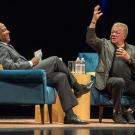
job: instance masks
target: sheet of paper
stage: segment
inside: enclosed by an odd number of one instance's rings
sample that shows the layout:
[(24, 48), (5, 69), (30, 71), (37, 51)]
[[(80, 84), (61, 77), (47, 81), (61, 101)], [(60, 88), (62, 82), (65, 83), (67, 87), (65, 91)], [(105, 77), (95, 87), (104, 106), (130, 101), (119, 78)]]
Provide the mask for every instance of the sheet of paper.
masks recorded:
[(42, 50), (40, 49), (36, 51), (35, 50), (34, 55), (35, 57), (39, 58), (40, 62), (42, 59)]

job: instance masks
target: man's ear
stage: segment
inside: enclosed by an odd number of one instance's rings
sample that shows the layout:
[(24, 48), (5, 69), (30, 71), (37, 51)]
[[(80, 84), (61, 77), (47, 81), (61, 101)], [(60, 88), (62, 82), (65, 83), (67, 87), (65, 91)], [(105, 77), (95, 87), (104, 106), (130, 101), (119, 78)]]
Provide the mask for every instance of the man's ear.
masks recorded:
[(111, 33), (109, 37), (111, 40)]
[(126, 40), (127, 36), (125, 34), (123, 39)]

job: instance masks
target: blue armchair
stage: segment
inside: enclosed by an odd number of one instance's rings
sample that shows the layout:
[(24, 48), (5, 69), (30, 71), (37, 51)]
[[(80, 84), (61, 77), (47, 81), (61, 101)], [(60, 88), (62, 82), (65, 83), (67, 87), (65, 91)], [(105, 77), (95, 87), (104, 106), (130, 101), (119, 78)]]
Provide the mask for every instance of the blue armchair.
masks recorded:
[(56, 93), (55, 89), (47, 86), (46, 81), (46, 73), (44, 70), (40, 70), (40, 69), (38, 70), (0, 70), (0, 104), (11, 104), (34, 105), (38, 104), (40, 105), (41, 113), (41, 121), (43, 125), (44, 123), (44, 104), (48, 104), (49, 111), (50, 121), (52, 120), (51, 111), (51, 105), (55, 102), (56, 98)]
[[(103, 114), (104, 106), (112, 106), (112, 98), (104, 91), (100, 91), (95, 88), (93, 84), (93, 87), (91, 91), (91, 105), (98, 105), (99, 107), (99, 120), (100, 124), (102, 122)], [(92, 72), (92, 77), (94, 81), (95, 77), (93, 76), (93, 72), (95, 72), (96, 67), (98, 63), (98, 53), (79, 53), (79, 57), (83, 57), (85, 59), (86, 63), (86, 72), (91, 74)], [(135, 103), (135, 98), (133, 97), (126, 96), (122, 96), (121, 100), (121, 104), (125, 106), (130, 105), (134, 105)]]

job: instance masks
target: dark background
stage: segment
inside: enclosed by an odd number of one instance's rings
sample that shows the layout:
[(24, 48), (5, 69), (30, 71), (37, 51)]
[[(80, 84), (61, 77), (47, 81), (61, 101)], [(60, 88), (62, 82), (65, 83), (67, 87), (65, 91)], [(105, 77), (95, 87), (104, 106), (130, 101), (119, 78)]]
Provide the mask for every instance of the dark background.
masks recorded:
[(33, 52), (40, 48), (42, 49), (44, 58), (54, 55), (64, 58), (63, 59), (66, 63), (68, 60), (75, 59), (80, 51), (91, 51), (91, 48), (86, 45), (85, 41), (85, 37), (87, 26), (91, 19), (93, 9), (96, 4), (101, 4), (101, 10), (105, 13), (100, 19), (97, 25), (97, 30), (98, 36), (105, 37), (109, 37), (111, 26), (114, 22), (119, 21), (126, 23), (129, 27), (129, 35), (127, 40), (131, 43), (135, 44), (134, 35), (135, 35), (134, 14), (135, 10), (134, 5), (132, 1), (114, 0), (113, 1), (107, 0), (1, 0), (0, 13), (0, 21), (6, 24), (6, 25), (11, 32), (11, 42), (19, 52), (27, 58), (30, 59), (33, 57)]
[(1, 2), (0, 15), (0, 20), (6, 24), (8, 28), (11, 32), (11, 42), (18, 50), (21, 54), (25, 56), (29, 59), (29, 58), (33, 57), (33, 52), (38, 49), (41, 48), (43, 52), (44, 56), (44, 58), (54, 55), (61, 57), (66, 61), (69, 59), (75, 58), (80, 50), (82, 50), (86, 47), (83, 45), (84, 39), (84, 35), (86, 28), (87, 12), (87, 8), (86, 8), (88, 1), (82, 0), (26, 0), (4, 0)]
[[(0, 21), (4, 23), (11, 32), (11, 42), (18, 51), (24, 56), (29, 59), (33, 58), (33, 52), (41, 48), (43, 52), (43, 57), (45, 58), (51, 56), (56, 55), (63, 58), (63, 60), (67, 63), (68, 60), (75, 60), (79, 52), (86, 52), (93, 51), (85, 42), (85, 37), (87, 26), (90, 22), (92, 15), (93, 8), (97, 4), (101, 4), (101, 9), (104, 14), (100, 19), (97, 25), (97, 29), (96, 30), (99, 37), (104, 37), (109, 38), (110, 30), (113, 23), (118, 21), (123, 22), (127, 24), (129, 28), (129, 34), (127, 40), (130, 44), (135, 44), (135, 12), (134, 1), (118, 0), (0, 0)], [(28, 115), (30, 113), (26, 107), (24, 110), (20, 110), (20, 112), (25, 112), (25, 109)], [(1, 106), (0, 113), (3, 113), (5, 106)], [(8, 109), (12, 112), (12, 107), (8, 105)], [(6, 111), (4, 114), (8, 113)]]

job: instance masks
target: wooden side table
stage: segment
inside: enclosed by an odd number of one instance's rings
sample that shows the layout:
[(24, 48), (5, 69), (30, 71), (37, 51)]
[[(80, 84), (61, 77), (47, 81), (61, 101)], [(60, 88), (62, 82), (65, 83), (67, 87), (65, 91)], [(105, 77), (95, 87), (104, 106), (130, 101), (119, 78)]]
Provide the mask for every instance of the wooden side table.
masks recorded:
[[(79, 98), (78, 99), (79, 104), (73, 108), (74, 112), (81, 118), (79, 119), (88, 120), (90, 119), (90, 92), (88, 93), (83, 95)], [(74, 74), (74, 75), (79, 83), (82, 84), (87, 84), (91, 79), (91, 75), (87, 74)]]
[[(83, 95), (79, 98), (78, 99), (79, 104), (73, 108), (74, 111), (77, 116), (79, 116), (80, 119), (85, 120), (89, 120), (90, 118), (90, 92), (88, 93)], [(65, 115), (62, 109), (59, 98), (57, 95), (56, 102), (56, 103), (52, 105), (52, 121), (55, 122), (59, 123), (63, 123), (64, 119), (64, 115)], [(77, 80), (80, 84), (87, 84), (91, 79), (91, 75), (87, 74), (80, 74), (74, 73), (74, 75)], [(36, 115), (35, 119), (38, 124), (41, 120), (40, 116), (39, 113), (40, 115), (40, 110), (39, 105), (36, 105), (35, 108), (35, 117)], [(49, 121), (48, 116), (48, 110), (46, 104), (44, 108), (45, 110), (45, 122), (48, 122)]]

